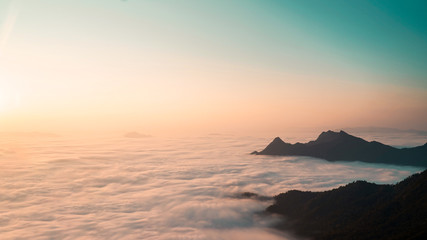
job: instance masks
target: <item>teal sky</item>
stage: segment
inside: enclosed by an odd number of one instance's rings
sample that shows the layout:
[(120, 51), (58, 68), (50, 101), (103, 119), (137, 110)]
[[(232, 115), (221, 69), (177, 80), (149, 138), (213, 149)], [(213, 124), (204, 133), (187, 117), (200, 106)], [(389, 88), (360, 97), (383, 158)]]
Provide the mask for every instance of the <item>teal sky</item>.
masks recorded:
[(414, 83), (423, 87), (427, 86), (426, 76), (427, 70), (425, 66), (427, 55), (427, 2), (423, 1), (336, 1), (278, 1), (277, 8), (284, 12), (293, 13), (294, 20), (304, 31), (336, 52), (338, 56), (345, 61), (349, 61), (381, 75), (383, 74), (392, 80), (408, 84)]
[[(254, 0), (176, 1), (158, 0), (62, 0), (1, 0), (0, 6), (0, 88), (4, 106), (20, 105), (21, 113), (9, 113), (10, 123), (27, 111), (52, 113), (65, 106), (75, 110), (80, 109), (90, 112), (94, 109), (101, 111), (98, 105), (106, 101), (121, 111), (127, 106), (145, 106), (145, 116), (169, 116), (184, 115), (225, 103), (255, 105), (263, 109), (276, 103), (284, 109), (289, 107), (286, 102), (304, 102), (301, 112), (307, 112), (330, 107), (333, 102), (343, 102), (342, 97), (350, 95), (348, 100), (357, 111), (344, 111), (349, 116), (372, 115), (380, 109), (387, 113), (383, 117), (401, 119), (386, 126), (397, 126), (406, 121), (408, 127), (427, 128), (426, 121), (427, 97), (427, 1), (348, 1), (330, 0), (326, 1), (304, 0), (296, 1)], [(224, 116), (236, 112), (231, 108), (223, 111), (218, 106), (214, 116)], [(381, 119), (371, 121), (367, 117), (360, 120), (363, 125), (381, 125)], [(371, 102), (376, 102), (375, 93), (379, 96), (377, 109), (361, 110)], [(369, 101), (356, 105), (356, 89)], [(265, 118), (286, 119), (266, 112)], [(329, 95), (328, 100), (322, 99), (322, 91)], [(19, 103), (11, 104), (12, 99), (19, 98)], [(410, 119), (403, 119), (404, 114), (414, 116)], [(300, 112), (300, 117), (314, 117)], [(171, 108), (177, 102), (183, 107)], [(321, 124), (329, 126), (326, 118)], [(287, 93), (289, 98), (280, 98)], [(265, 124), (259, 119), (258, 124)]]
[[(333, 74), (333, 68), (349, 68), (355, 71), (365, 71), (379, 76), (377, 80), (426, 87), (427, 37), (427, 3), (423, 1), (343, 1), (339, 0), (321, 1), (312, 0), (294, 1), (221, 1), (142, 1), (130, 0), (56, 1), (52, 0), (30, 1), (15, 1), (19, 16), (14, 30), (32, 34), (31, 38), (25, 41), (41, 41), (46, 43), (59, 41), (63, 43), (93, 41), (101, 45), (120, 46), (142, 50), (141, 48), (160, 49), (178, 54), (192, 54), (198, 56), (276, 69), (280, 71), (326, 71)], [(11, 0), (2, 1), (0, 16), (3, 20)]]

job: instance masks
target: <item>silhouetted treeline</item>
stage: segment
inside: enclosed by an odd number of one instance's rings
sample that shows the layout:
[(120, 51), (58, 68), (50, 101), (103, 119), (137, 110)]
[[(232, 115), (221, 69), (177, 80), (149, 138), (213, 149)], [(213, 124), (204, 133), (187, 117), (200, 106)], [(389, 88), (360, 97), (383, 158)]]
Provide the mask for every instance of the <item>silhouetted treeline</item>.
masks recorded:
[(315, 239), (333, 240), (360, 239), (427, 239), (427, 170), (419, 174), (415, 174), (395, 185), (379, 185), (362, 181), (357, 181), (330, 191), (320, 192), (305, 192), (293, 190), (275, 196), (275, 203), (267, 208), (267, 212), (281, 214), (285, 218), (276, 228), (293, 231), (297, 234)]

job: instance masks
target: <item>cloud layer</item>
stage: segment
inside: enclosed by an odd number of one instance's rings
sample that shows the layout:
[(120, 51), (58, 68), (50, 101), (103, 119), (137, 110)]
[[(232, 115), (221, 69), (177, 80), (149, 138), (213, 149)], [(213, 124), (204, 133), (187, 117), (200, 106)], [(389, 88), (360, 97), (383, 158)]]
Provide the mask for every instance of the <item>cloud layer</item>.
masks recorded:
[(0, 230), (3, 239), (216, 239), (292, 239), (270, 229), (275, 219), (258, 214), (270, 203), (247, 199), (235, 199), (236, 194), (248, 191), (270, 196), (292, 189), (309, 190), (326, 190), (359, 179), (363, 179), (380, 183), (394, 183), (421, 169), (409, 167), (400, 167), (359, 163), (334, 163), (303, 157), (273, 157), (248, 155), (250, 151), (262, 149), (271, 139), (218, 135), (197, 138), (175, 139), (144, 138), (138, 139), (121, 138), (83, 139), (49, 138), (35, 141), (23, 138), (0, 138), (0, 160), (2, 164), (0, 175)]

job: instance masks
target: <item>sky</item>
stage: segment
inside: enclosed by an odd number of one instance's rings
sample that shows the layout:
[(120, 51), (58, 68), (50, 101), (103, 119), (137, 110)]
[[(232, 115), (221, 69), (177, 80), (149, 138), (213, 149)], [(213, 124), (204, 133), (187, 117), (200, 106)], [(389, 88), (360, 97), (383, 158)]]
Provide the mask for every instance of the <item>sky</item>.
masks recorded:
[(0, 0), (0, 131), (88, 132), (93, 131), (138, 131), (149, 134), (214, 133), (231, 132), (262, 135), (297, 128), (329, 129), (372, 126), (427, 130), (427, 3), (423, 1), (312, 1), (236, 0), (232, 1), (102, 0)]

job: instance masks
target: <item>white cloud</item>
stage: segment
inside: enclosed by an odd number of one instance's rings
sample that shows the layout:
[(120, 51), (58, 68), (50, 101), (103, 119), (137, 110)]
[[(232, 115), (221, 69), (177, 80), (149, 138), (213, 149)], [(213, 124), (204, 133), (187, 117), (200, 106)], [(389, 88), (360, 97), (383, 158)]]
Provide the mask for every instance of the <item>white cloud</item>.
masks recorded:
[(100, 140), (72, 140), (63, 138), (28, 140), (21, 138), (11, 149), (7, 147), (11, 140), (0, 138), (2, 170), (0, 175), (0, 230), (3, 239), (201, 239), (292, 239), (292, 237), (275, 232), (269, 228), (276, 219), (259, 215), (270, 203), (231, 197), (246, 191), (271, 196), (290, 189), (313, 190), (326, 190), (359, 179), (364, 179), (376, 182), (394, 183), (420, 169), (409, 167), (395, 167), (358, 163), (333, 163), (304, 157), (273, 157), (248, 155), (252, 150), (256, 150), (267, 143), (269, 139), (212, 136), (192, 139), (168, 139), (150, 138), (131, 141), (121, 138)]

